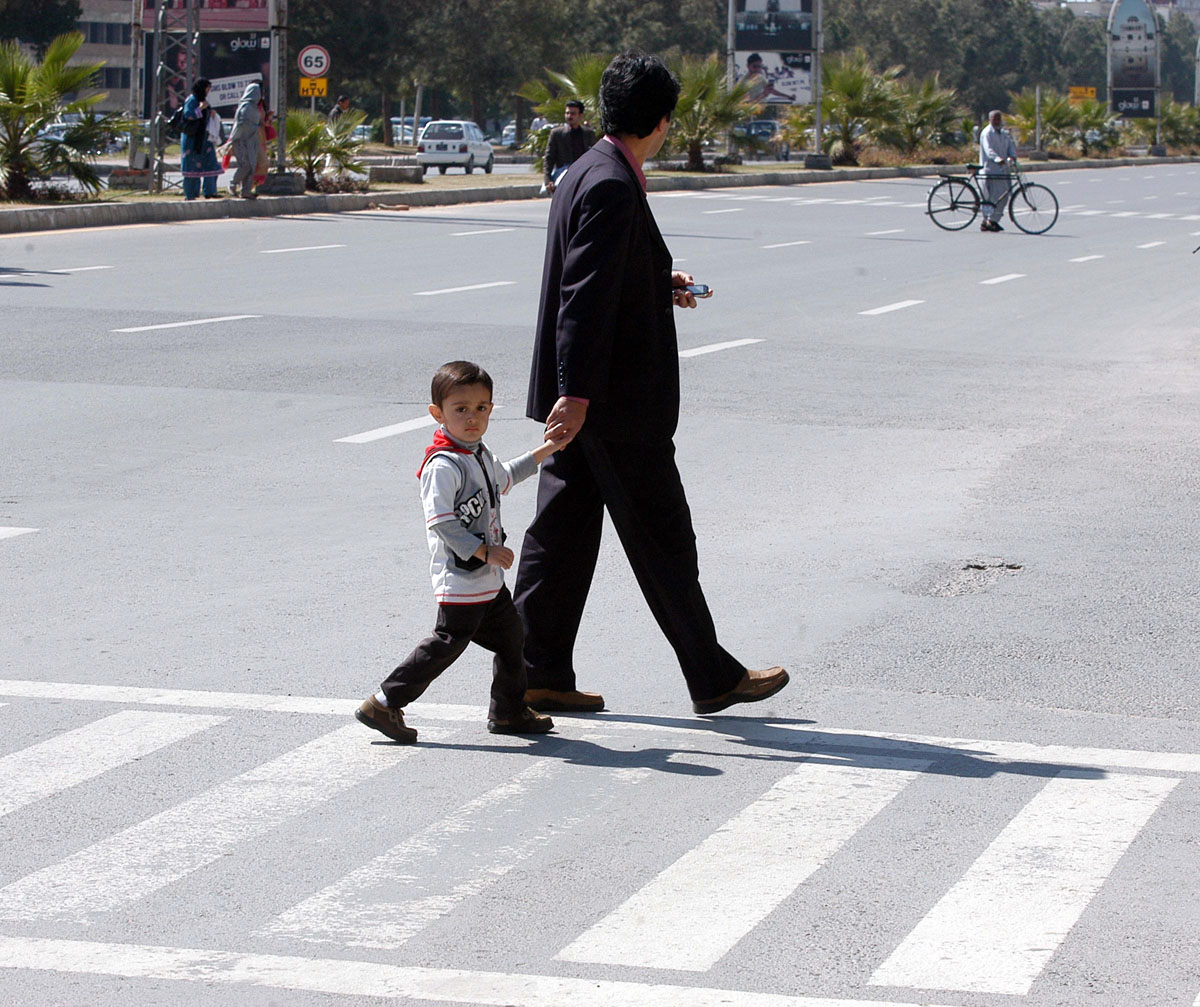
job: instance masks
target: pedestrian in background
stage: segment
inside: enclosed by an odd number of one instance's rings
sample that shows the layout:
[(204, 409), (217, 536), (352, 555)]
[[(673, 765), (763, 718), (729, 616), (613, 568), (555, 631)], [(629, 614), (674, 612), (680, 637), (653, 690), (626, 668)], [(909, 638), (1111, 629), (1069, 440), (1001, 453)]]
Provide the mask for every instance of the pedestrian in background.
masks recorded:
[(1004, 230), (998, 221), (1002, 217), (1009, 189), (1009, 178), (1012, 164), (1016, 162), (1017, 152), (1013, 139), (1004, 129), (1001, 110), (992, 110), (989, 114), (989, 123), (980, 133), (979, 138), (981, 171), (986, 202), (983, 207), (983, 219), (979, 229), (984, 232), (998, 232)]
[(348, 96), (344, 95), (340, 95), (337, 99), (333, 107), (328, 114), (328, 120), (330, 124), (336, 123), (339, 118), (349, 110), (350, 104), (350, 100)]
[(252, 82), (246, 89), (236, 111), (231, 136), (233, 155), (237, 162), (237, 168), (230, 186), (230, 194), (237, 196), (240, 185), (242, 198), (251, 199), (256, 198), (253, 188), (259, 150), (259, 129), (262, 122), (262, 98), (261, 85)]
[(595, 131), (583, 124), (584, 105), (581, 101), (573, 99), (566, 103), (564, 115), (566, 122), (562, 125), (554, 127), (549, 134), (543, 167), (544, 176), (543, 193), (553, 195), (556, 185), (569, 166), (579, 159), (595, 142)]
[(205, 198), (215, 198), (217, 194), (217, 182), (221, 173), (216, 150), (223, 137), (220, 119), (208, 104), (207, 97), (212, 83), (206, 78), (198, 78), (192, 88), (192, 92), (183, 103), (184, 126), (181, 133), (181, 154), (184, 198), (192, 201), (200, 195), (202, 185)]

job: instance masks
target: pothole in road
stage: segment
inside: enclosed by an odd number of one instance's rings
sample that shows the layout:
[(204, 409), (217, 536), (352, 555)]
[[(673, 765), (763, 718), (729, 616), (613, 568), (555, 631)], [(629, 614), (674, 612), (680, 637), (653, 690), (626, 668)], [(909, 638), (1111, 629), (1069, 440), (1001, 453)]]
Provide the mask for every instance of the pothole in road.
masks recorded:
[(987, 557), (970, 559), (947, 568), (936, 569), (906, 590), (905, 593), (932, 597), (953, 597), (981, 593), (1006, 576), (1010, 576), (1022, 570), (1023, 565), (1000, 558)]

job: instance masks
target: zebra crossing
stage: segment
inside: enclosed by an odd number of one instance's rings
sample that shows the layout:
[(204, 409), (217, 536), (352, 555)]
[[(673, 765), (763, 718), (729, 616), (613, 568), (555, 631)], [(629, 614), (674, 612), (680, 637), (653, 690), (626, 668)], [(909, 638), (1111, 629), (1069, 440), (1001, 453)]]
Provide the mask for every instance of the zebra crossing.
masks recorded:
[[(381, 745), (349, 719), (355, 700), (0, 680), (0, 725), (16, 726), (38, 701), (55, 699), (61, 716), (0, 755), (0, 842), (13, 839), (58, 797), (94, 809), (94, 816), (71, 816), (37, 863), (0, 862), (0, 1001), (27, 971), (261, 986), (321, 993), (474, 1004), (808, 1007), (979, 1003), (978, 994), (1059, 1003), (1047, 966), (1072, 955), (1072, 931), (1117, 871), (1138, 877), (1180, 869), (1150, 855), (1174, 804), (1195, 803), (1200, 754), (1090, 748), (848, 730), (766, 718), (675, 719), (612, 715), (561, 720), (558, 735), (544, 740), (494, 739), (482, 732), (483, 709), (431, 703), (413, 707), (421, 745)], [(435, 959), (444, 928), (538, 930), (536, 897), (512, 903), (517, 878), (609, 856), (615, 843), (624, 845), (600, 884), (584, 883), (579, 905), (564, 909), (543, 950), (526, 949), (516, 972)], [(808, 959), (805, 935), (781, 925), (792, 914), (819, 922), (821, 897), (850, 890), (865, 871), (898, 889), (886, 902), (896, 913), (910, 872), (928, 894), (893, 918), (861, 922), (890, 936), (860, 961), (837, 964), (851, 975), (831, 997), (819, 978), (830, 962)], [(155, 929), (156, 942), (124, 938), (140, 907), (185, 905), (216, 878), (236, 877), (243, 863), (291, 878), (209, 931)], [(200, 751), (236, 752), (252, 721), (285, 718), (286, 738), (258, 731), (245, 761), (164, 794), (149, 786), (144, 802), (111, 799), (105, 780), (127, 773), (126, 794), (153, 770), (174, 781)], [(961, 805), (972, 825), (911, 845), (898, 824), (930, 802)], [(738, 988), (739, 970), (764, 932), (789, 964), (773, 993)], [(456, 758), (466, 777), (447, 795), (421, 802), (422, 765), (434, 755)], [(328, 809), (346, 800), (384, 804), (373, 829), (349, 836)], [(1200, 976), (1191, 989), (1150, 992), (1144, 1003), (1200, 1003)], [(293, 856), (314, 862), (302, 878), (274, 859), (278, 833)], [(692, 828), (654, 829), (655, 813), (663, 822), (692, 821)], [(1178, 884), (1194, 884), (1194, 858)]]

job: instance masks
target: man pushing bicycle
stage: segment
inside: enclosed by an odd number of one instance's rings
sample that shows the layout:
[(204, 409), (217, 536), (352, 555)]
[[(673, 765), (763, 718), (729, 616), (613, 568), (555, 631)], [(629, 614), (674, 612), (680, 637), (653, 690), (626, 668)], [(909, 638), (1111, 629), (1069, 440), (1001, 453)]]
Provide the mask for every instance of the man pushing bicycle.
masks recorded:
[(1016, 147), (1012, 137), (1002, 130), (1003, 118), (1000, 110), (992, 110), (989, 114), (989, 124), (979, 133), (980, 157), (980, 173), (983, 177), (985, 200), (982, 205), (983, 219), (979, 229), (984, 232), (998, 232), (1003, 230), (999, 222), (1009, 194), (1010, 165), (1015, 164), (1017, 155)]

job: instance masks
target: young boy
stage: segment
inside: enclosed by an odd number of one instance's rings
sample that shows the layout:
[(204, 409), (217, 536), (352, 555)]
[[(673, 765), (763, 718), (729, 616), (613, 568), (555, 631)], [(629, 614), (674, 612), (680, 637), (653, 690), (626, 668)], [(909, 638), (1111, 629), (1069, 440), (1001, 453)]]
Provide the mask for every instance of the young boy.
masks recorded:
[(399, 743), (415, 743), (418, 731), (405, 725), (402, 709), (414, 700), (473, 642), (496, 654), (487, 729), (495, 734), (540, 734), (552, 730), (554, 721), (525, 705), (526, 675), (522, 657), (524, 629), (504, 581), (504, 571), (512, 565), (514, 553), (503, 545), (499, 498), (515, 484), (535, 474), (542, 460), (568, 443), (569, 438), (551, 439), (552, 428), (539, 448), (503, 463), (482, 444), (492, 409), (493, 379), (476, 364), (455, 360), (440, 367), (432, 378), (430, 414), (441, 424), (418, 472), (430, 548), (432, 581), (439, 608), (435, 630), (383, 681), (380, 691), (363, 702), (355, 715), (359, 721)]

